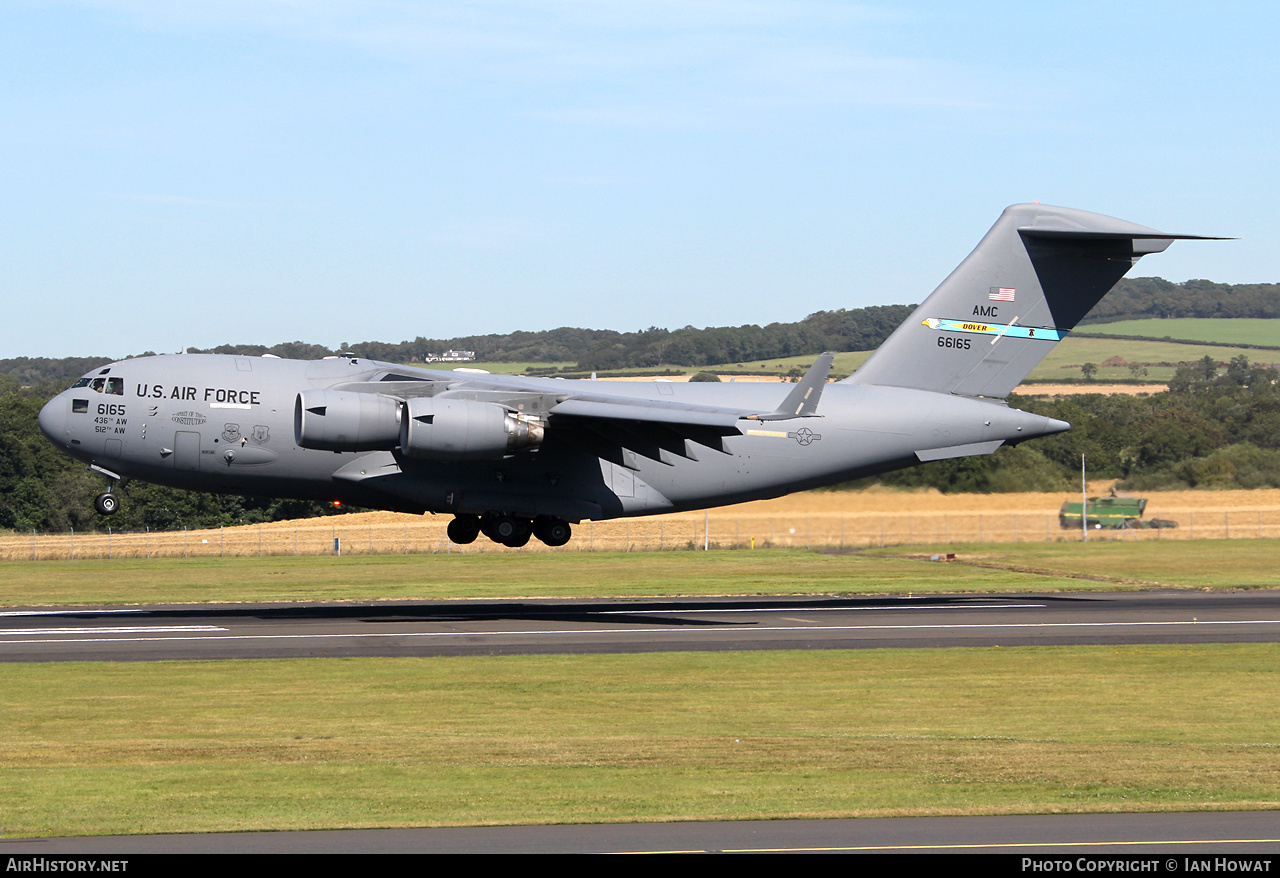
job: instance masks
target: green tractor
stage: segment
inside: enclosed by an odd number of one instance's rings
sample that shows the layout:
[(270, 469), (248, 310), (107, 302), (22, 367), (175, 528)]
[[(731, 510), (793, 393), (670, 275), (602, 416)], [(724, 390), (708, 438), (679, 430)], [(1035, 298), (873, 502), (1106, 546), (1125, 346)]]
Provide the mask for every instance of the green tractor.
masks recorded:
[[(1142, 519), (1147, 502), (1146, 498), (1111, 496), (1088, 498), (1086, 522), (1090, 529), (1149, 529), (1177, 527), (1177, 522), (1160, 519)], [(1061, 527), (1079, 529), (1081, 525), (1082, 502), (1067, 502), (1061, 507), (1059, 518)]]

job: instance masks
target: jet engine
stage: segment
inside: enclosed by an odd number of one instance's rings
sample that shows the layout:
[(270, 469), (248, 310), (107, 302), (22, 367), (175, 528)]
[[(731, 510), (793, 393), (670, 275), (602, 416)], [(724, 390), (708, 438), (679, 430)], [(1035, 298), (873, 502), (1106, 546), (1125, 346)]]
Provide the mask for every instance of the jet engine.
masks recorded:
[(497, 404), (449, 398), (413, 398), (407, 401), (399, 429), (400, 448), (403, 454), (412, 458), (446, 460), (497, 459), (520, 449), (539, 446), (544, 438), (544, 423), (538, 419), (516, 414)]
[(339, 451), (391, 450), (400, 443), (402, 403), (397, 400), (371, 393), (313, 389), (299, 392), (295, 404), (294, 422), (296, 443), (303, 448)]

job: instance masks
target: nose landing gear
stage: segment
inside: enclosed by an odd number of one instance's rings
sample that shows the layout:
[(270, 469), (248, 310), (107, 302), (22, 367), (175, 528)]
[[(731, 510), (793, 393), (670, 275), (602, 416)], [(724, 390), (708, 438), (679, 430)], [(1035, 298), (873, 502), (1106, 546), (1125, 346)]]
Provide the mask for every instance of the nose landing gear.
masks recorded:
[(94, 501), (94, 508), (100, 515), (111, 515), (118, 511), (120, 504), (119, 499), (114, 493), (114, 489), (121, 477), (117, 474), (95, 464), (90, 464), (89, 469), (106, 477), (109, 483), (107, 492), (97, 495)]

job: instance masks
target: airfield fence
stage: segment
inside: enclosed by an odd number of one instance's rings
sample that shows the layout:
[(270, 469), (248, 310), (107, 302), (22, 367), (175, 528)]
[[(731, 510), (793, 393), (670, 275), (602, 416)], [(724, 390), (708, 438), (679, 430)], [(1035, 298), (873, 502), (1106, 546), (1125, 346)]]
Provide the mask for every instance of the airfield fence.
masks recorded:
[[(1023, 511), (1002, 513), (921, 512), (818, 514), (784, 516), (698, 513), (580, 523), (568, 545), (552, 549), (533, 538), (527, 546), (512, 550), (481, 537), (465, 547), (451, 543), (445, 533), (448, 516), (393, 516), (394, 520), (360, 521), (360, 515), (268, 523), (199, 531), (58, 533), (14, 532), (0, 534), (0, 560), (12, 560), (248, 556), (549, 552), (645, 552), (675, 550), (800, 548), (834, 550), (902, 545), (943, 547), (955, 544), (1081, 541), (1080, 528), (1061, 528), (1056, 513)], [(1161, 508), (1161, 517), (1179, 521), (1178, 528), (1141, 530), (1090, 530), (1089, 540), (1158, 540), (1280, 538), (1280, 507), (1212, 510)]]

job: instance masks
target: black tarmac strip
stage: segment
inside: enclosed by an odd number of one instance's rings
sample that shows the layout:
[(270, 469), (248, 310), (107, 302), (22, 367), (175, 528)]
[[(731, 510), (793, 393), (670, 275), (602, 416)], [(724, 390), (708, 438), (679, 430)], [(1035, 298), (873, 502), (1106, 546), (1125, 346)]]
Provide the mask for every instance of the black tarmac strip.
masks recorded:
[(734, 853), (983, 854), (999, 870), (1019, 873), (1144, 871), (1171, 874), (1193, 871), (1254, 871), (1274, 875), (1280, 866), (1280, 813), (1265, 812), (1220, 812), (864, 819), (410, 829), (0, 840), (0, 861), (75, 857), (109, 860), (140, 855), (125, 871), (136, 874), (175, 855), (228, 854), (351, 854), (366, 855), (472, 853), (509, 854), (622, 853)]
[(842, 649), (1093, 644), (1140, 644), (1270, 642), (1280, 639), (1280, 591), (1157, 592), (827, 598), (793, 597), (591, 601), (558, 600), (288, 604), (210, 604), (182, 606), (53, 608), (16, 608), (0, 611), (0, 662), (210, 660), (245, 658), (629, 653), (683, 650)]

